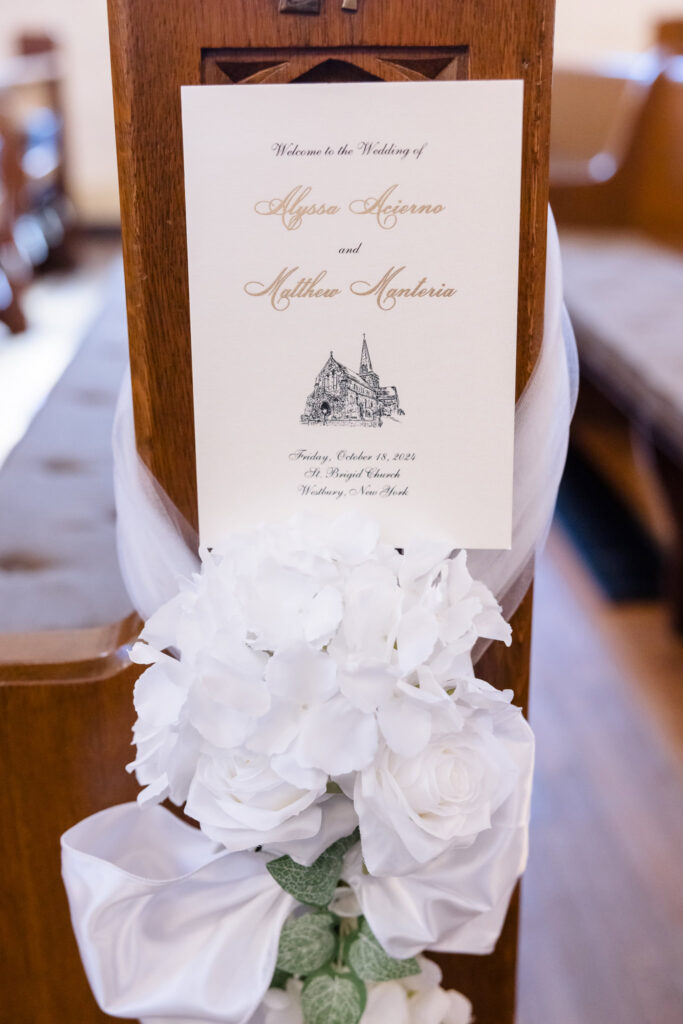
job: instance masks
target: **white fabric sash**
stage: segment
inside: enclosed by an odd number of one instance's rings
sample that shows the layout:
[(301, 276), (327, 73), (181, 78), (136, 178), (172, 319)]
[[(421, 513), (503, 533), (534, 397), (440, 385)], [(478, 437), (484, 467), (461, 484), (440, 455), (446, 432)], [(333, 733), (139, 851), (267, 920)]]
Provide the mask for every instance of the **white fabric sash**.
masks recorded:
[(159, 1022), (165, 1019), (236, 1024), (246, 1024), (267, 989), (275, 967), (280, 929), (297, 902), (280, 888), (265, 869), (266, 857), (257, 853), (231, 854), (160, 806), (142, 809), (132, 803), (109, 808), (77, 824), (62, 836), (62, 868), (78, 945), (91, 988), (100, 1007), (113, 1016)]

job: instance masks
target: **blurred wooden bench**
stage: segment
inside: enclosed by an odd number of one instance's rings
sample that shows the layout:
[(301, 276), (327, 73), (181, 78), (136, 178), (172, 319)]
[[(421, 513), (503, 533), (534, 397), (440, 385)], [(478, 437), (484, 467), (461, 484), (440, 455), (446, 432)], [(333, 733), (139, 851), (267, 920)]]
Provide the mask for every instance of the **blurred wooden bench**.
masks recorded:
[[(683, 57), (665, 55), (661, 71), (651, 84), (641, 83), (646, 93), (619, 158), (603, 180), (596, 180), (589, 167), (571, 182), (559, 176), (551, 184), (551, 201), (560, 226), (564, 267), (565, 297), (577, 336), (583, 376), (591, 402), (580, 403), (573, 436), (623, 493), (632, 497), (667, 549), (667, 577), (676, 625), (683, 629)], [(620, 457), (614, 413), (627, 423), (636, 441), (639, 465), (646, 465), (644, 489), (628, 470), (627, 460)], [(605, 401), (603, 412), (596, 397)]]
[[(550, 179), (559, 219), (583, 220), (582, 202), (592, 202), (592, 192), (579, 187), (610, 180), (624, 160), (632, 143), (639, 119), (654, 81), (664, 69), (670, 57), (683, 53), (683, 20), (671, 19), (657, 24), (651, 47), (643, 52), (623, 52), (606, 54), (588, 63), (558, 65), (554, 68), (551, 122)], [(563, 186), (570, 186), (565, 210)]]
[(78, 344), (77, 352), (0, 468), (0, 633), (94, 627), (126, 616), (132, 607), (119, 572), (116, 551), (111, 436), (116, 400), (127, 365), (127, 343), (123, 269), (117, 258), (86, 300), (102, 303)]
[(48, 35), (25, 34), (16, 41), (16, 55), (0, 60), (0, 318), (14, 334), (24, 329), (25, 322), (21, 308), (21, 292), (32, 276), (35, 266), (71, 266), (71, 232), (73, 216), (67, 185), (64, 115), (62, 100), (62, 64), (56, 44)]
[(68, 268), (73, 264), (72, 241), (74, 213), (69, 193), (66, 140), (66, 119), (63, 95), (65, 64), (58, 44), (48, 34), (24, 33), (17, 38), (15, 64), (18, 74), (14, 89), (18, 99), (15, 116), (22, 141), (22, 169), (23, 173), (22, 212), (31, 225), (29, 229), (37, 239), (38, 230), (44, 239), (43, 258), (38, 257), (41, 266)]
[(21, 303), (21, 292), (30, 279), (31, 273), (30, 263), (23, 259), (15, 244), (13, 231), (20, 204), (20, 196), (22, 177), (20, 163), (20, 139), (8, 114), (0, 90), (0, 319), (13, 334), (25, 330), (26, 323)]

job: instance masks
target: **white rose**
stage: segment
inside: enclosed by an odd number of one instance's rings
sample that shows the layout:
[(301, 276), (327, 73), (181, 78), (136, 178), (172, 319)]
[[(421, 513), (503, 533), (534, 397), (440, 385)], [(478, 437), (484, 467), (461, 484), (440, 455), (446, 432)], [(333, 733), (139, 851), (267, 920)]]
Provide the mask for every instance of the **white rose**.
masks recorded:
[(432, 718), (431, 736), (419, 753), (409, 757), (398, 753), (386, 743), (381, 743), (373, 763), (356, 777), (353, 796), (360, 823), (363, 855), (368, 871), (373, 875), (405, 875), (433, 860), (450, 848), (470, 845), (481, 832), (490, 828), (492, 817), (514, 788), (519, 774), (505, 724), (508, 719), (522, 720), (520, 710), (500, 700), (498, 692), (493, 691), (489, 709), (480, 709), (439, 701), (429, 707)]
[(488, 954), (493, 950), (504, 921), (512, 891), (526, 864), (528, 849), (528, 828), (534, 757), (534, 738), (526, 720), (519, 714), (506, 714), (497, 718), (496, 732), (516, 766), (515, 781), (509, 796), (492, 816), (491, 827), (481, 832), (470, 845), (449, 847), (439, 857), (405, 875), (374, 876), (365, 869), (360, 845), (346, 854), (342, 878), (354, 890), (363, 914), (375, 935), (388, 954), (399, 959), (418, 955), (424, 948), (453, 953)]
[(200, 756), (189, 789), (186, 805), (187, 814), (199, 821), (204, 832), (229, 850), (236, 851), (269, 844), (310, 838), (320, 831), (322, 816), (320, 808), (315, 802), (325, 795), (327, 778), (322, 772), (313, 772), (298, 786), (287, 781), (274, 770), (268, 757), (241, 748), (223, 753), (217, 752), (212, 756)]

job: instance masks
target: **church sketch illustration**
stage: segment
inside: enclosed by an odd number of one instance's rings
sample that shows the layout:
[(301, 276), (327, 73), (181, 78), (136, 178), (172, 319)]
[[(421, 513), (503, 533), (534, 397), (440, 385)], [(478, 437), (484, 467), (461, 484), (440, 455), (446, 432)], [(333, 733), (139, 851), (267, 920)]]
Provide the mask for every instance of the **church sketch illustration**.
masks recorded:
[(316, 377), (312, 391), (307, 398), (301, 422), (305, 424), (323, 424), (332, 423), (348, 425), (381, 426), (384, 419), (405, 415), (399, 405), (397, 386), (381, 386), (378, 375), (373, 369), (367, 342), (363, 333), (363, 337), (359, 372), (354, 372), (336, 360), (332, 350), (325, 364)]

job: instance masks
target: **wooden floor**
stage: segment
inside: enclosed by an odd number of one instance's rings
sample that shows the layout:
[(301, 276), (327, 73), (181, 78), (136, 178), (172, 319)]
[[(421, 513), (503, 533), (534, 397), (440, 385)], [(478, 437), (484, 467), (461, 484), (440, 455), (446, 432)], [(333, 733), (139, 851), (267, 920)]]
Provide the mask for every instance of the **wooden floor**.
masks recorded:
[(538, 746), (530, 861), (524, 885), (520, 959), (518, 1024), (682, 1024), (683, 1014), (683, 642), (673, 637), (660, 604), (612, 606), (605, 600), (563, 534), (555, 528), (537, 574), (533, 659), (531, 718)]

